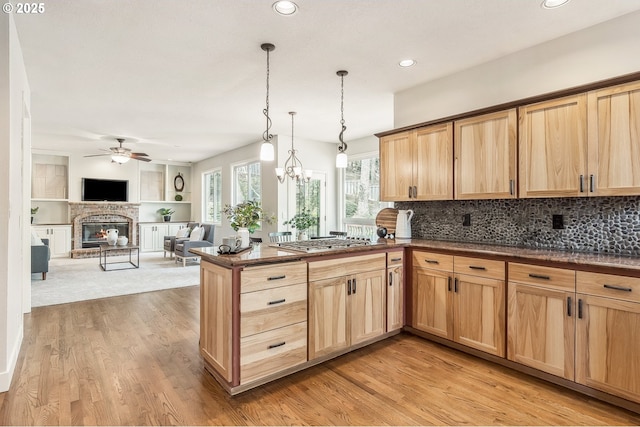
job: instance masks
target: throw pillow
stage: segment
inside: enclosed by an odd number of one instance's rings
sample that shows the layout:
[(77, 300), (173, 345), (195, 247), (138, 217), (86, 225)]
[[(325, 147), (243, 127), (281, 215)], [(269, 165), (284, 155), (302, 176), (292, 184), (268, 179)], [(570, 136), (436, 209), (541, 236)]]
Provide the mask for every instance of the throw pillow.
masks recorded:
[(177, 232), (175, 237), (178, 238), (185, 238), (190, 237), (191, 230), (190, 229), (185, 227), (186, 228), (179, 229)]
[(201, 241), (204, 234), (204, 229), (201, 227), (196, 226), (191, 232), (190, 237), (190, 241)]
[(34, 230), (32, 230), (31, 233), (31, 246), (44, 245), (44, 244)]

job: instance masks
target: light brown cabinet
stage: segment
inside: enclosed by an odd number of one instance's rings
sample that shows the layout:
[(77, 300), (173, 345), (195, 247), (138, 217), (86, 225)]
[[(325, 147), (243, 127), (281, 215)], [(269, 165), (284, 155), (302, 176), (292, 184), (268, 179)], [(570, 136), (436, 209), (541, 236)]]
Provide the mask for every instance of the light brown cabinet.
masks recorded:
[(578, 271), (577, 276), (577, 299), (578, 303), (576, 345), (576, 382), (606, 392), (640, 403), (640, 279), (613, 275), (582, 272)]
[(505, 273), (504, 262), (457, 256), (446, 255), (419, 251), (413, 251), (413, 264), (414, 268), (412, 284), (413, 300), (413, 316), (412, 323), (414, 328), (499, 356), (505, 356)]
[(588, 92), (588, 152), (589, 194), (599, 196), (640, 195), (640, 81)]
[(387, 289), (386, 293), (387, 297), (387, 332), (398, 330), (404, 326), (404, 269), (403, 264), (404, 256), (404, 252), (400, 251), (396, 251), (387, 253)]
[(454, 145), (455, 167), (455, 199), (459, 200), (472, 199), (493, 199), (516, 198), (517, 138), (517, 117), (516, 108), (504, 111), (497, 112), (455, 121), (455, 138)]
[(582, 94), (519, 107), (519, 195), (524, 198), (543, 197), (565, 197), (587, 195), (587, 109), (586, 94)]
[(508, 359), (570, 380), (574, 379), (575, 328), (575, 271), (515, 263), (509, 263), (507, 355)]
[(380, 141), (380, 201), (453, 200), (453, 124), (449, 122), (382, 137)]
[(385, 297), (385, 289), (386, 253), (309, 262), (309, 360), (328, 355), (384, 334), (386, 322)]

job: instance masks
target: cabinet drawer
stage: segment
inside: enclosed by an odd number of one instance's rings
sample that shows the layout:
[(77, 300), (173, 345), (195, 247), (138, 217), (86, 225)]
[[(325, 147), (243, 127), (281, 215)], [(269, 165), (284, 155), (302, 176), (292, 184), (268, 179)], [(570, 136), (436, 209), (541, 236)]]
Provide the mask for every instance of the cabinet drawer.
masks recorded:
[(247, 267), (241, 273), (241, 293), (249, 292), (296, 284), (307, 282), (307, 264), (304, 262), (296, 262), (294, 263), (285, 263), (256, 267)]
[(453, 256), (435, 253), (426, 252), (418, 251), (414, 251), (412, 259), (413, 261), (413, 267), (425, 268), (441, 270), (448, 271), (453, 271)]
[(576, 289), (578, 293), (607, 297), (635, 302), (640, 302), (640, 278), (636, 278), (614, 275), (594, 273), (578, 271), (576, 277)]
[(339, 277), (371, 271), (378, 270), (384, 270), (386, 267), (386, 253), (366, 255), (311, 262), (309, 264), (309, 282), (328, 278)]
[(307, 321), (243, 338), (240, 342), (240, 383), (244, 384), (305, 362), (307, 361)]
[(402, 251), (397, 251), (395, 252), (388, 252), (387, 255), (387, 266), (389, 267), (402, 266), (404, 258), (404, 252)]
[(575, 271), (571, 270), (547, 267), (514, 263), (509, 263), (509, 282), (514, 282), (544, 287), (552, 289), (575, 292)]
[(454, 272), (464, 274), (471, 275), (500, 280), (505, 280), (505, 262), (503, 261), (488, 260), (477, 258), (454, 256)]
[(240, 294), (241, 330), (241, 337), (243, 337), (307, 320), (307, 287), (306, 283), (299, 284)]

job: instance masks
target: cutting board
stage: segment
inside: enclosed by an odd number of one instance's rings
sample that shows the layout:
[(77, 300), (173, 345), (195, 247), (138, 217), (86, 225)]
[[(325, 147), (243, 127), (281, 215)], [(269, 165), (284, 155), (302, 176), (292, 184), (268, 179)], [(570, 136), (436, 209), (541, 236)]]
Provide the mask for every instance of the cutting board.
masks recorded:
[(387, 234), (395, 233), (396, 223), (397, 221), (398, 209), (392, 208), (384, 208), (377, 214), (375, 222), (377, 227), (383, 227), (387, 228)]

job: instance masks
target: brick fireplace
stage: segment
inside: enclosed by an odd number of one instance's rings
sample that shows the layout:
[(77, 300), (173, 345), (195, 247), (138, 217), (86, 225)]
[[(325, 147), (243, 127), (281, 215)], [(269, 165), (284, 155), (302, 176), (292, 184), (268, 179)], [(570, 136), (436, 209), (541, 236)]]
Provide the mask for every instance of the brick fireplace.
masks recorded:
[(139, 203), (95, 202), (69, 202), (70, 212), (72, 223), (73, 242), (71, 254), (72, 258), (80, 258), (97, 257), (100, 250), (96, 247), (83, 247), (84, 236), (83, 235), (83, 225), (90, 224), (100, 224), (104, 226), (110, 224), (114, 224), (114, 228), (121, 228), (117, 224), (127, 223), (129, 244), (138, 244), (138, 235), (137, 231), (139, 216)]

